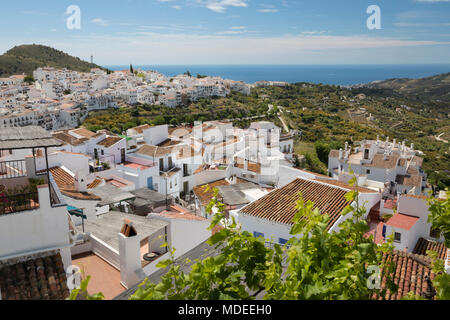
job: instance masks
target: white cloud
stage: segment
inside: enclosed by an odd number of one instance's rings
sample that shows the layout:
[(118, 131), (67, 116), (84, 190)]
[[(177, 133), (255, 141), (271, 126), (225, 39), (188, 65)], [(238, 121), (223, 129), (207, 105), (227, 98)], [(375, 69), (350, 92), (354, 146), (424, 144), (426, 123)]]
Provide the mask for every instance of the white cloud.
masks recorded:
[(327, 31), (305, 31), (301, 33), (304, 35), (316, 35), (325, 33)]
[[(168, 34), (162, 34), (155, 32), (141, 32), (112, 36), (103, 35), (91, 36), (75, 36), (70, 39), (57, 43), (52, 40), (49, 44), (77, 55), (82, 56), (87, 52), (94, 52), (99, 62), (105, 65), (112, 64), (126, 64), (123, 60), (124, 55), (138, 64), (204, 64), (267, 63), (302, 63), (319, 59), (323, 61), (334, 61), (337, 53), (355, 54), (360, 51), (360, 58), (366, 62), (360, 50), (365, 50), (369, 53), (375, 50), (392, 50), (432, 46), (441, 45), (450, 45), (450, 42), (403, 40), (395, 38), (377, 37), (372, 37), (364, 35), (346, 36), (314, 35), (295, 35), (276, 37), (262, 37), (252, 36), (248, 34), (237, 37), (231, 33), (210, 35), (196, 35), (188, 33)], [(227, 31), (243, 31), (238, 29), (231, 29)], [(77, 43), (77, 47), (73, 47), (73, 40)], [(389, 58), (389, 54), (383, 62)], [(376, 60), (380, 64), (380, 59)]]
[(101, 26), (105, 26), (105, 27), (109, 25), (109, 23), (105, 20), (101, 18), (96, 18), (92, 20), (91, 19), (91, 23)]
[(275, 13), (279, 11), (276, 9), (260, 9), (257, 11), (264, 13)]
[(177, 10), (181, 10), (183, 8), (179, 5), (173, 5), (172, 8)]
[(415, 0), (415, 2), (424, 3), (433, 3), (446, 2), (450, 2), (450, 0)]
[(215, 12), (219, 13), (223, 13), (226, 11), (227, 7), (247, 7), (248, 5), (247, 0), (196, 0), (197, 4), (204, 6), (209, 9)]

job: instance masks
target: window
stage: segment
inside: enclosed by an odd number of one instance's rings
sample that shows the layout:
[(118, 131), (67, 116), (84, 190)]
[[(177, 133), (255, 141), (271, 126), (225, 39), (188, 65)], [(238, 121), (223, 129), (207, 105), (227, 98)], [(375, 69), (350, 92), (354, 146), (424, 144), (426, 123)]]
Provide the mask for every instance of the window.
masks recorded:
[(366, 174), (370, 174), (371, 172), (368, 168), (366, 171)]
[(401, 241), (401, 233), (395, 232), (394, 235), (394, 242), (396, 242), (400, 243)]
[(279, 244), (283, 245), (287, 243), (288, 240), (281, 238), (279, 238)]
[(256, 230), (253, 234), (255, 238), (262, 237), (264, 237), (264, 233), (256, 232)]
[(101, 150), (101, 155), (104, 155), (104, 150)]
[(430, 228), (430, 237), (437, 239), (441, 238), (440, 237), (440, 233), (439, 229), (436, 229)]

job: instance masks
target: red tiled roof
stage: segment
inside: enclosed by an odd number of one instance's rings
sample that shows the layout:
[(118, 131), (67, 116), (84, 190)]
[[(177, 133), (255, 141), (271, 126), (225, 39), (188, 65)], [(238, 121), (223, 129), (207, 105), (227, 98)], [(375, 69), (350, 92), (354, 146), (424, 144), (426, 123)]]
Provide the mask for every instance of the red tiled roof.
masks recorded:
[(112, 146), (122, 140), (124, 138), (118, 137), (107, 137), (107, 138), (97, 143), (97, 145), (100, 145), (104, 147), (108, 148)]
[(423, 238), (419, 238), (413, 251), (413, 253), (422, 255), (426, 255), (426, 251), (431, 250), (437, 252), (439, 260), (440, 259), (445, 260), (447, 256), (447, 249), (444, 244), (445, 243), (429, 240), (427, 240)]
[(79, 129), (70, 130), (71, 132), (84, 137), (88, 139), (89, 139), (95, 136), (97, 134), (93, 132), (84, 128), (77, 128)]
[(416, 223), (420, 218), (413, 216), (397, 213), (390, 218), (386, 224), (386, 225), (406, 230), (410, 230)]
[(138, 126), (130, 129), (130, 130), (134, 130), (135, 131), (139, 134), (142, 134), (144, 130), (151, 128), (151, 126), (147, 124), (143, 124), (145, 125)]
[[(194, 193), (199, 199), (202, 205), (204, 206), (208, 204), (211, 200), (213, 198), (214, 192), (214, 188), (221, 186), (230, 185), (230, 184), (226, 179), (222, 179), (203, 185), (194, 187), (193, 189)], [(239, 184), (244, 183), (247, 181), (237, 178), (237, 183)], [(205, 190), (208, 189), (208, 191)]]
[(384, 160), (384, 154), (375, 154), (371, 163), (369, 164), (365, 164), (362, 166), (381, 168), (388, 169), (392, 169), (396, 167), (399, 156), (397, 155), (388, 155), (386, 156), (386, 160)]
[(408, 175), (397, 175), (396, 179), (396, 183), (400, 184), (398, 185), (416, 186), (420, 187), (422, 184), (422, 177), (418, 175), (412, 175), (414, 176)]
[(2, 300), (65, 300), (70, 294), (67, 284), (67, 280), (61, 256), (58, 252), (57, 254), (38, 257), (15, 263), (10, 260), (11, 264), (6, 261), (0, 262), (0, 288)]
[[(393, 294), (388, 290), (384, 298), (387, 300), (399, 300), (410, 292), (412, 292), (417, 295), (424, 295), (428, 289), (428, 284), (426, 280), (426, 275), (430, 276), (431, 280), (434, 279), (435, 275), (431, 270), (430, 265), (430, 261), (428, 257), (397, 251), (392, 254), (388, 255), (385, 254), (383, 258), (383, 262), (389, 259), (388, 261), (393, 261), (395, 266), (395, 270), (392, 275), (395, 283), (399, 286), (397, 293)], [(382, 289), (386, 288), (386, 278), (383, 276), (381, 286)], [(381, 300), (382, 296), (377, 298)]]
[(241, 212), (249, 215), (284, 224), (292, 224), (294, 216), (297, 212), (297, 203), (300, 197), (298, 193), (301, 193), (305, 202), (312, 201), (322, 214), (327, 214), (330, 218), (328, 225), (330, 229), (338, 219), (343, 209), (350, 204), (344, 197), (348, 191), (320, 182), (298, 178), (289, 184), (279, 189), (273, 191), (256, 201), (241, 209)]
[(71, 197), (75, 199), (84, 200), (101, 200), (100, 198), (92, 194), (88, 193), (84, 193), (78, 192), (75, 188), (75, 181), (73, 177), (66, 171), (60, 167), (50, 168), (49, 170), (53, 177), (60, 190), (63, 195)]
[(98, 186), (102, 183), (103, 179), (97, 178), (96, 178), (92, 183), (88, 185), (88, 189), (92, 189), (97, 187)]
[[(248, 161), (248, 167), (247, 165), (248, 171), (254, 172), (260, 174), (261, 172), (261, 164), (250, 161)], [(237, 158), (234, 166), (240, 169), (244, 169), (245, 167), (245, 159), (241, 158)]]
[(52, 134), (53, 137), (67, 144), (69, 144), (73, 146), (77, 146), (82, 144), (89, 140), (86, 138), (81, 138), (79, 139), (72, 136), (66, 132), (57, 132)]

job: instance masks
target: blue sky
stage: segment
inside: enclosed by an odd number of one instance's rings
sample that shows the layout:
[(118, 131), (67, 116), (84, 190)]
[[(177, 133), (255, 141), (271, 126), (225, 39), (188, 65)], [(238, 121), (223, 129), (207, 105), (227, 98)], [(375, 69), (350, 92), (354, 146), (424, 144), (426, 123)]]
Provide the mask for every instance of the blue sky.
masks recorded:
[[(277, 64), (395, 64), (450, 63), (450, 0), (230, 0), (89, 0), (48, 0), (34, 1), (16, 0), (3, 2), (0, 14), (0, 52), (4, 52), (15, 45), (33, 43), (49, 45), (87, 60), (93, 53), (96, 63), (104, 65), (127, 64)], [(71, 5), (78, 5), (81, 10), (81, 30), (69, 30), (66, 26), (66, 8)], [(368, 5), (378, 5), (381, 10), (381, 30), (369, 30), (365, 23), (369, 16), (366, 12)]]

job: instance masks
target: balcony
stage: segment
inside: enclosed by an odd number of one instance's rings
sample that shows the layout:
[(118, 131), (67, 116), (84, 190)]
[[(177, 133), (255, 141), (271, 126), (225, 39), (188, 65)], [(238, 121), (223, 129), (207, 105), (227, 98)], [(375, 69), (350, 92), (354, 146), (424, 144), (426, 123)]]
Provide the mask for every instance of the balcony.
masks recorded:
[(50, 173), (50, 182), (46, 176), (42, 176), (38, 178), (19, 177), (15, 179), (11, 178), (7, 180), (2, 180), (0, 177), (0, 215), (3, 215), (17, 213), (24, 211), (35, 210), (40, 208), (40, 202), (38, 189), (41, 187), (48, 186), (50, 204), (52, 208), (67, 205)]
[[(62, 145), (41, 127), (29, 127), (20, 128), (0, 128), (0, 150), (10, 150), (9, 155), (2, 158), (7, 161), (0, 162), (0, 215), (6, 215), (19, 212), (39, 209), (41, 204), (49, 200), (51, 207), (62, 206), (65, 204), (57, 186), (47, 168), (43, 175), (38, 175), (36, 171), (36, 153), (45, 154), (45, 158), (48, 168), (47, 148)], [(32, 155), (22, 160), (10, 159), (13, 155), (13, 150), (29, 150)], [(42, 189), (47, 189), (48, 193), (42, 193)], [(46, 201), (42, 202), (44, 194), (46, 194)]]
[(19, 194), (8, 194), (0, 193), (0, 215), (10, 214), (30, 210), (34, 210), (39, 208), (39, 198), (37, 190), (36, 192), (32, 192)]
[(27, 175), (26, 172), (26, 165), (25, 160), (13, 160), (11, 161), (6, 161), (0, 162), (0, 179), (8, 179), (13, 178), (24, 177)]

